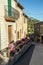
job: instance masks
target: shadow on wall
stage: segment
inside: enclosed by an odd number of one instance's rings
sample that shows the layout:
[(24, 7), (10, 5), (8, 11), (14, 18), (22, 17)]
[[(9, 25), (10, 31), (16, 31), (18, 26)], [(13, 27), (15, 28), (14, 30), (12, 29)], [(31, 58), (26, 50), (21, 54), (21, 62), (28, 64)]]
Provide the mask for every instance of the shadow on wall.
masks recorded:
[(32, 56), (35, 46), (36, 45), (32, 45), (24, 54), (20, 57), (18, 61), (13, 64), (14, 65), (29, 65), (31, 60)]

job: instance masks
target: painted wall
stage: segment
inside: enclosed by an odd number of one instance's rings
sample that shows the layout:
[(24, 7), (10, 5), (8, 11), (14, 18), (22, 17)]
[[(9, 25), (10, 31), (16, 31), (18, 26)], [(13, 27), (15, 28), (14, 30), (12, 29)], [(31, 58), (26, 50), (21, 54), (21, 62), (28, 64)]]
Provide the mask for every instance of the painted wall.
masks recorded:
[(8, 40), (8, 25), (12, 25), (12, 40), (16, 41), (16, 36), (17, 38), (16, 34), (15, 30), (16, 32), (16, 23), (10, 22), (6, 22), (3, 17), (0, 21), (1, 25), (1, 30), (0, 30), (1, 32), (1, 36), (0, 41), (1, 39), (0, 43), (1, 41), (0, 46), (1, 44), (1, 49), (3, 49), (7, 47), (9, 43)]
[[(16, 31), (15, 33), (16, 29), (16, 23), (12, 22), (14, 23), (10, 22), (7, 22), (7, 29), (9, 24), (10, 25), (12, 26), (12, 40), (16, 41)], [(8, 31), (7, 32), (8, 34)]]
[(4, 11), (5, 13), (4, 9), (5, 5), (8, 5), (7, 0), (1, 0), (0, 3), (0, 17), (4, 17)]
[(1, 27), (1, 44), (0, 42), (1, 46), (1, 49), (3, 49), (7, 47), (8, 43), (7, 32), (7, 28), (4, 18), (2, 18), (0, 19)]
[[(26, 37), (27, 31), (27, 20), (28, 20), (24, 15), (23, 18), (23, 37)], [(24, 21), (24, 19), (25, 19), (25, 20)]]
[(1, 30), (0, 36), (1, 34), (0, 39), (0, 47), (1, 45), (0, 49), (3, 49), (7, 47), (9, 42), (8, 41), (8, 25), (12, 25), (12, 40), (16, 41), (17, 39), (17, 31), (19, 31), (19, 33), (21, 29), (21, 37), (21, 38), (25, 37), (24, 34), (25, 31), (27, 34), (27, 20), (26, 18), (26, 23), (24, 23), (23, 11), (18, 7), (16, 2), (14, 0), (10, 0), (12, 1), (12, 7), (18, 10), (20, 15), (19, 19), (14, 22), (8, 22), (4, 19), (5, 11), (4, 9), (5, 5), (8, 5), (7, 0), (1, 0), (0, 5), (0, 25), (1, 25), (0, 29), (1, 27), (0, 32)]
[(17, 3), (13, 0), (11, 0), (12, 7), (16, 9), (17, 5)]
[(0, 24), (0, 50), (1, 48), (1, 22)]
[[(17, 31), (19, 31), (19, 33), (21, 29), (21, 37), (21, 38), (18, 39), (24, 38), (23, 37), (22, 33), (23, 35), (22, 31), (23, 32), (22, 28), (23, 26), (23, 12), (17, 5), (17, 8), (16, 8), (19, 12), (19, 17), (17, 21), (16, 19), (17, 25)], [(19, 34), (20, 36), (20, 33)]]
[[(6, 20), (4, 18), (5, 13), (5, 9), (4, 9), (6, 4), (7, 5), (8, 5), (8, 1), (7, 3), (8, 0), (1, 0), (0, 5), (0, 26), (1, 24), (0, 29), (1, 27), (0, 32), (1, 32), (0, 35), (0, 50), (6, 48), (7, 47), (9, 42), (8, 41), (8, 25), (10, 25), (11, 23), (12, 27), (12, 41), (14, 39), (15, 42), (16, 40), (16, 32), (15, 34), (16, 25), (14, 21), (14, 23), (12, 22), (13, 23), (8, 22), (10, 23), (6, 22)], [(13, 4), (15, 4), (14, 0), (12, 0), (12, 7), (16, 8), (15, 7), (15, 5)]]

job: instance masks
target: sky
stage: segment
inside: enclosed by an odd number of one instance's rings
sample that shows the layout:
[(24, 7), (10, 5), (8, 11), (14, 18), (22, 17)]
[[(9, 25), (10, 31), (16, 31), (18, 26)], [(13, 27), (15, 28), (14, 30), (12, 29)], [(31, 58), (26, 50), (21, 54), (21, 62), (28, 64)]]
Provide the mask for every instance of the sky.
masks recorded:
[(24, 12), (30, 17), (32, 17), (41, 21), (43, 21), (43, 0), (18, 0), (18, 2), (20, 2), (24, 7)]

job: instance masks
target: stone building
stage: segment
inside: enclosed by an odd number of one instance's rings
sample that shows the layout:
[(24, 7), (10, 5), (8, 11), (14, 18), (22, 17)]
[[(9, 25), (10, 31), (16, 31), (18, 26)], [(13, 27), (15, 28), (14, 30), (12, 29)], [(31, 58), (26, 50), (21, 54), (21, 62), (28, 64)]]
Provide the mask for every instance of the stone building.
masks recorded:
[(40, 22), (35, 24), (34, 27), (34, 32), (37, 37), (38, 35), (38, 37), (41, 43), (42, 41), (43, 43), (43, 21)]
[(28, 16), (24, 13), (23, 12), (24, 7), (19, 3), (15, 0), (1, 0), (0, 3), (0, 50), (1, 50), (7, 47), (9, 42), (13, 40), (15, 41), (25, 37), (27, 33), (27, 24)]

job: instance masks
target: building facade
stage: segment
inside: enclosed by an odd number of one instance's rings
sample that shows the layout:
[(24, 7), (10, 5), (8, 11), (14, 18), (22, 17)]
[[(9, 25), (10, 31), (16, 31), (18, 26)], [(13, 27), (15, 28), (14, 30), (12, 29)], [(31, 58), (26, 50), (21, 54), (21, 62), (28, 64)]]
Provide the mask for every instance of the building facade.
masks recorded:
[(43, 21), (40, 22), (35, 24), (34, 27), (34, 31), (35, 35), (39, 37), (40, 42), (43, 42)]
[(24, 7), (19, 3), (15, 0), (1, 0), (0, 3), (0, 50), (1, 50), (7, 47), (10, 41), (15, 40), (13, 41), (19, 40), (25, 37), (27, 33), (27, 22), (28, 16), (25, 14), (23, 12)]

